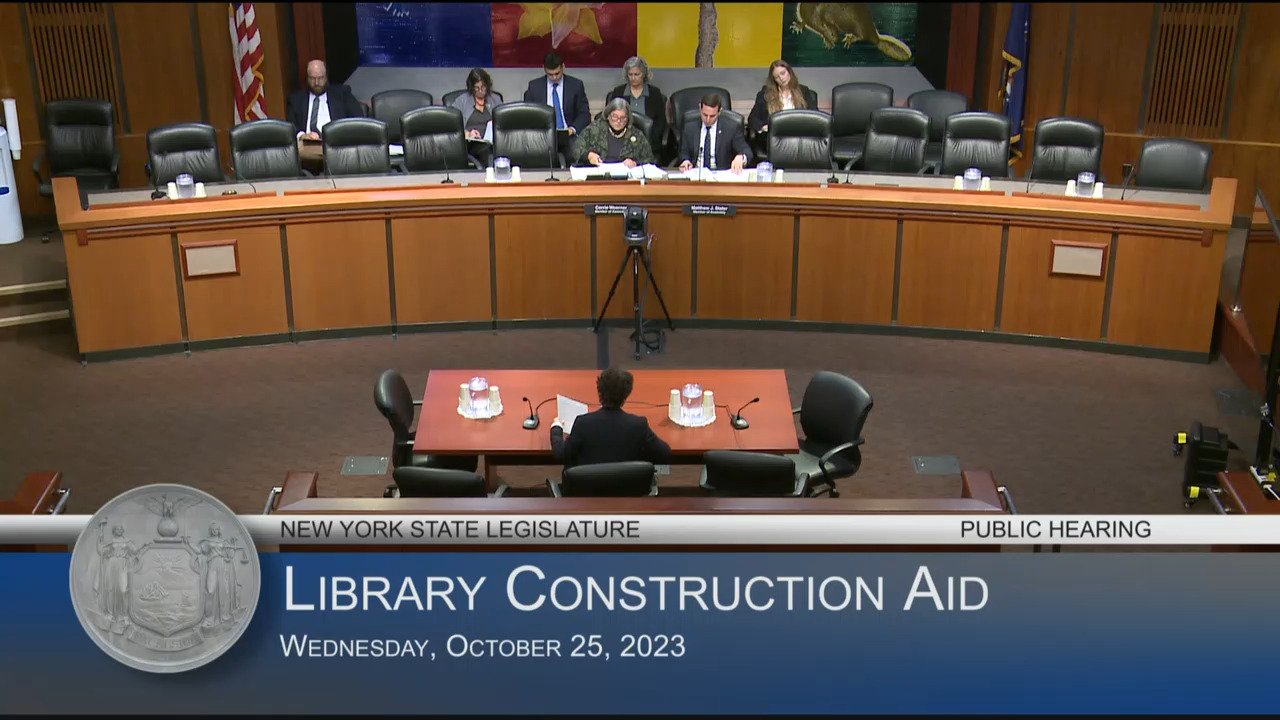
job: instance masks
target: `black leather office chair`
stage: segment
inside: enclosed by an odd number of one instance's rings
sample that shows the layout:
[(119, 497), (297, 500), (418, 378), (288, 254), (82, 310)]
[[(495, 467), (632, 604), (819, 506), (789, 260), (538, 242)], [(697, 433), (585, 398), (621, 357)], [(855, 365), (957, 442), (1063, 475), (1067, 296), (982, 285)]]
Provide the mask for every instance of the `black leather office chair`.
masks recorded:
[[(45, 151), (35, 157), (32, 166), (41, 196), (52, 197), (52, 177), (75, 177), (81, 194), (118, 188), (118, 163), (120, 154), (115, 142), (112, 104), (106, 101), (87, 98), (74, 98), (51, 101), (45, 105)], [(42, 174), (41, 170), (47, 159), (48, 178)]]
[(548, 478), (547, 482), (550, 493), (553, 497), (623, 497), (656, 496), (658, 492), (654, 465), (648, 462), (630, 461), (624, 462), (581, 465), (564, 469), (560, 481)]
[(832, 156), (840, 167), (848, 167), (862, 157), (865, 135), (872, 111), (880, 108), (893, 106), (894, 92), (892, 87), (880, 83), (864, 82), (852, 82), (835, 86), (832, 91)]
[(926, 148), (926, 163), (936, 165), (940, 163), (942, 154), (946, 119), (954, 114), (968, 111), (968, 98), (960, 93), (948, 90), (932, 89), (917, 92), (910, 95), (907, 100), (907, 107), (920, 110), (930, 118), (930, 131), (929, 142)]
[(1064, 181), (1076, 178), (1082, 172), (1093, 172), (1099, 182), (1103, 180), (1100, 168), (1104, 138), (1104, 130), (1100, 124), (1088, 119), (1069, 117), (1044, 118), (1035, 125), (1032, 162), (1030, 174), (1033, 181)]
[(164, 186), (176, 180), (178, 175), (186, 173), (192, 175), (193, 182), (208, 183), (222, 182), (226, 179), (221, 167), (216, 131), (210, 124), (190, 122), (174, 124), (150, 129), (145, 136), (148, 156), (147, 173), (153, 186)]
[(1135, 187), (1170, 190), (1181, 190), (1197, 192), (1207, 191), (1209, 187), (1209, 167), (1212, 151), (1209, 145), (1180, 138), (1152, 138), (1145, 141), (1140, 152), (1132, 182)]
[(513, 165), (528, 168), (565, 167), (564, 156), (558, 152), (553, 109), (547, 105), (524, 102), (514, 102), (495, 107), (493, 111), (493, 157), (505, 156), (510, 159)]
[(379, 120), (371, 118), (345, 118), (325, 124), (321, 132), (324, 167), (326, 175), (333, 176), (391, 173), (391, 165), (387, 135), (386, 124)]
[(945, 121), (943, 145), (939, 174), (948, 177), (960, 175), (970, 168), (978, 168), (987, 177), (1004, 178), (1009, 176), (1009, 163), (1011, 122), (1005, 115), (988, 112), (963, 112), (951, 115)]
[(450, 469), (474, 472), (478, 466), (478, 456), (452, 456), (446, 455), (434, 456), (413, 452), (415, 433), (414, 422), (415, 408), (422, 403), (413, 399), (407, 384), (397, 371), (390, 369), (383, 372), (375, 384), (375, 403), (380, 413), (388, 420), (393, 432), (393, 446), (391, 454), (392, 469), (409, 466)]
[(768, 159), (775, 168), (825, 170), (836, 168), (831, 154), (832, 144), (832, 117), (826, 113), (809, 109), (795, 109), (776, 112), (770, 119), (768, 146)]
[(687, 115), (691, 110), (696, 115), (700, 113), (700, 100), (707, 93), (718, 93), (722, 101), (721, 110), (732, 110), (731, 94), (724, 88), (712, 86), (695, 86), (681, 89), (674, 92), (668, 98), (672, 122), (671, 129), (674, 134), (674, 141), (678, 149)]
[(444, 94), (441, 98), (441, 105), (446, 107), (451, 106), (454, 100), (459, 96), (469, 92), (465, 89), (460, 89), (458, 90), (450, 91)]
[(449, 469), (403, 466), (395, 469), (392, 474), (394, 484), (386, 486), (383, 497), (419, 498), (504, 497), (509, 488), (505, 485), (499, 485), (493, 494), (488, 493), (485, 478), (473, 472)]
[(375, 94), (371, 97), (372, 117), (386, 123), (388, 142), (394, 144), (400, 144), (402, 140), (401, 119), (405, 113), (415, 109), (432, 106), (433, 98), (431, 94), (423, 91), (411, 89), (386, 90)]
[(645, 136), (649, 140), (650, 146), (654, 156), (655, 164), (657, 162), (662, 150), (661, 145), (654, 144), (660, 140), (654, 136), (654, 120), (643, 113), (633, 113), (631, 115), (631, 121), (634, 128)]
[(405, 113), (401, 121), (403, 129), (404, 165), (409, 172), (438, 171), (442, 170), (455, 171), (474, 169), (483, 169), (478, 160), (468, 154), (462, 114), (457, 108), (434, 106), (415, 109)]
[(820, 371), (814, 375), (807, 387), (800, 406), (793, 409), (793, 414), (799, 414), (801, 427), (805, 437), (799, 442), (800, 454), (788, 455), (795, 463), (797, 470), (808, 474), (811, 491), (826, 485), (832, 498), (838, 496), (834, 480), (852, 476), (860, 469), (863, 426), (873, 406), (873, 398), (861, 385), (849, 377), (831, 371)]
[(717, 450), (704, 453), (704, 465), (699, 486), (718, 495), (743, 497), (758, 496), (786, 496), (803, 497), (808, 495), (809, 475), (803, 472), (797, 472), (794, 460), (789, 457), (763, 453), (727, 450)]
[(292, 124), (287, 121), (276, 119), (259, 119), (237, 125), (229, 130), (229, 139), (231, 147), (231, 159), (235, 179), (249, 181), (297, 177), (302, 174), (295, 131)]
[(872, 111), (866, 133), (862, 157), (858, 163), (863, 171), (875, 173), (921, 173), (925, 168), (925, 154), (929, 131), (929, 118), (922, 111), (901, 107), (886, 107)]

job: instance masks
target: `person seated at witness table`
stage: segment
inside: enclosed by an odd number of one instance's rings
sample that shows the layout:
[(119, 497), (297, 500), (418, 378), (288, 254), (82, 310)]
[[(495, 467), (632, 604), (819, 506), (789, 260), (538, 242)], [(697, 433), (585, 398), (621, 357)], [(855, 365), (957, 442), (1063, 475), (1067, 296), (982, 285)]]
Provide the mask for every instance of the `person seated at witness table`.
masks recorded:
[(558, 132), (559, 150), (567, 155), (568, 145), (565, 135), (572, 136), (583, 131), (591, 121), (588, 102), (583, 81), (565, 74), (564, 62), (558, 52), (550, 51), (544, 56), (544, 77), (531, 80), (523, 96), (523, 101), (551, 106), (554, 112), (554, 124)]
[(624, 98), (614, 98), (608, 102), (602, 117), (592, 122), (577, 139), (575, 146), (575, 163), (581, 164), (599, 165), (603, 162), (623, 162), (629, 167), (634, 167), (638, 164), (653, 163), (655, 159), (648, 138), (632, 124), (632, 107)]
[(714, 92), (703, 95), (700, 101), (700, 111), (701, 123), (686, 123), (680, 143), (679, 157), (681, 161), (678, 169), (685, 171), (695, 167), (716, 170), (730, 169), (736, 173), (740, 173), (751, 156), (751, 151), (746, 140), (741, 122), (729, 116), (721, 116), (722, 100), (719, 94)]
[[(660, 139), (666, 137), (668, 125), (665, 96), (659, 88), (651, 84), (651, 75), (647, 64), (644, 59), (638, 56), (633, 56), (624, 63), (624, 84), (615, 87), (606, 98), (606, 103), (616, 98), (622, 98), (629, 102), (632, 113), (641, 113), (653, 120), (653, 130), (650, 137)], [(652, 148), (656, 153), (659, 148)]]
[(503, 102), (502, 95), (492, 89), (492, 82), (488, 73), (482, 68), (473, 68), (468, 74), (466, 80), (466, 92), (459, 95), (453, 100), (451, 106), (459, 110), (462, 114), (464, 122), (464, 132), (468, 142), (468, 153), (476, 157), (483, 165), (488, 165), (491, 154), (492, 132), (492, 109)]
[(300, 139), (320, 140), (323, 127), (332, 120), (365, 116), (363, 108), (345, 84), (329, 84), (325, 62), (321, 60), (311, 60), (307, 66), (307, 88), (292, 91), (287, 99), (286, 119), (294, 125)]
[(601, 408), (581, 415), (574, 421), (572, 434), (565, 434), (560, 419), (556, 418), (551, 427), (550, 434), (553, 456), (567, 468), (580, 465), (612, 462), (643, 461), (664, 465), (670, 461), (670, 446), (655, 434), (645, 417), (625, 412), (622, 407), (633, 389), (634, 380), (631, 372), (611, 366), (601, 372), (597, 380), (597, 389)]
[(779, 59), (771, 63), (765, 84), (758, 93), (753, 107), (748, 117), (748, 124), (753, 132), (768, 132), (769, 120), (773, 114), (782, 110), (799, 109), (817, 109), (817, 93), (800, 83), (797, 76), (787, 61)]

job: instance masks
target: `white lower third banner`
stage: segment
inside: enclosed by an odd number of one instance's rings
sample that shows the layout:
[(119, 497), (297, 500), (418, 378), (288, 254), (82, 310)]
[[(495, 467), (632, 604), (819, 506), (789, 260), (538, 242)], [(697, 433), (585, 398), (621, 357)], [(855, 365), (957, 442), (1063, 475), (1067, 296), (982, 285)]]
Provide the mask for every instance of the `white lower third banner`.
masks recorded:
[[(258, 545), (563, 545), (640, 546), (653, 545), (706, 546), (869, 545), (1261, 545), (1280, 544), (1280, 515), (1202, 516), (1158, 515), (1034, 515), (993, 517), (989, 515), (908, 515), (758, 514), (520, 515), (494, 514), (375, 515), (238, 515)], [(0, 516), (0, 544), (73, 544), (90, 521), (87, 515), (43, 516)]]

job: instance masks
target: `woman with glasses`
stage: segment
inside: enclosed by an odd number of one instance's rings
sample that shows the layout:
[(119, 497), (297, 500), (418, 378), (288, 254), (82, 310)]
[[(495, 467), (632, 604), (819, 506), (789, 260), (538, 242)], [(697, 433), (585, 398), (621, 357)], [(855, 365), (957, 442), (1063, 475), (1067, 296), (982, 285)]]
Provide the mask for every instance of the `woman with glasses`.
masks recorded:
[(641, 164), (654, 163), (655, 159), (648, 138), (633, 123), (630, 103), (624, 98), (614, 98), (608, 102), (602, 116), (593, 121), (578, 138), (574, 148), (574, 163), (581, 165), (586, 164), (595, 165), (612, 162), (622, 162), (631, 167)]
[(492, 89), (492, 82), (488, 73), (482, 68), (474, 68), (468, 74), (466, 80), (466, 92), (459, 95), (454, 99), (451, 105), (462, 113), (464, 125), (464, 133), (468, 141), (468, 152), (479, 160), (483, 165), (487, 165), (491, 157), (492, 134), (492, 109), (503, 102), (502, 96)]

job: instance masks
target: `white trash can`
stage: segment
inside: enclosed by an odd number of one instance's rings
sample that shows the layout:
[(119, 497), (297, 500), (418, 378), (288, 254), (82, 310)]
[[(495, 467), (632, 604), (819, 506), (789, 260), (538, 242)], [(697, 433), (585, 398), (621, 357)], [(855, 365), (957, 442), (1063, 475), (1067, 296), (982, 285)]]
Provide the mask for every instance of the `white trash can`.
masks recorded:
[(16, 181), (11, 153), (9, 149), (8, 132), (0, 126), (0, 244), (10, 244), (19, 242), (24, 238), (24, 234), (17, 193)]

